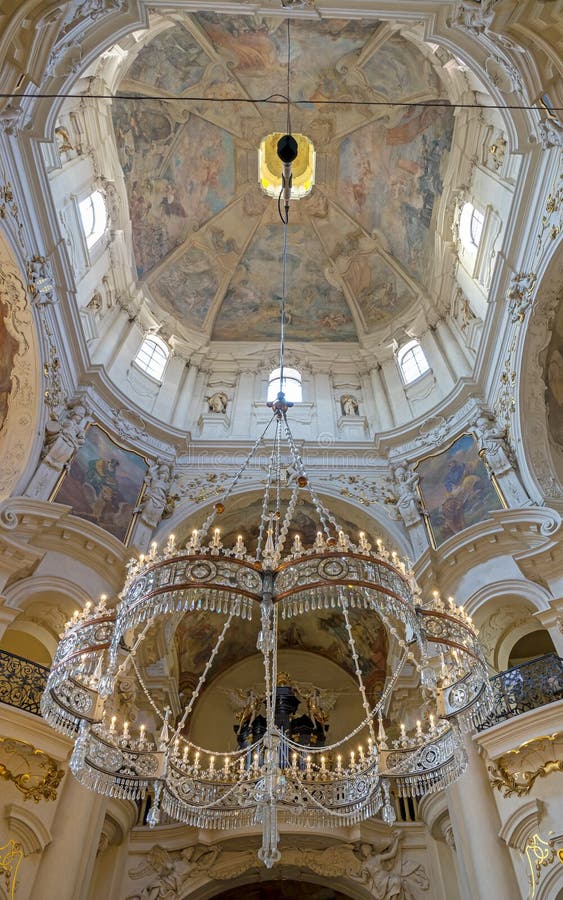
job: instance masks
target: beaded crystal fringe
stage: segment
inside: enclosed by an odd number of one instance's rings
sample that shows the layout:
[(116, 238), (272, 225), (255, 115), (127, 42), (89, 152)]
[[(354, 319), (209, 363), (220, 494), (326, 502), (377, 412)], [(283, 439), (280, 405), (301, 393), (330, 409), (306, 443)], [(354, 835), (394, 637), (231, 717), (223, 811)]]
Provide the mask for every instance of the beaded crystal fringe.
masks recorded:
[[(239, 807), (233, 810), (217, 809), (202, 810), (191, 806), (165, 792), (162, 803), (162, 808), (172, 818), (189, 826), (223, 830), (252, 826), (260, 821), (259, 810), (255, 807)], [(302, 812), (297, 812), (292, 808), (281, 803), (276, 804), (279, 820), (287, 824), (313, 828), (318, 827), (332, 827), (351, 826), (378, 813), (382, 804), (381, 796), (378, 792), (375, 798), (364, 805), (359, 805), (348, 812), (335, 811), (334, 813), (324, 807), (317, 810), (308, 809)]]
[(412, 798), (434, 793), (447, 787), (458, 779), (465, 771), (467, 764), (466, 760), (459, 761), (452, 759), (442, 764), (439, 770), (418, 775), (393, 777), (394, 791), (401, 797), (408, 797)]
[(145, 779), (138, 779), (132, 780), (114, 775), (103, 773), (87, 764), (73, 773), (81, 784), (89, 789), (108, 797), (127, 800), (138, 800), (143, 799), (151, 782)]
[(81, 719), (63, 710), (59, 707), (55, 707), (46, 691), (42, 697), (40, 705), (41, 715), (50, 726), (60, 733), (70, 738), (74, 738), (78, 731)]
[(161, 615), (168, 615), (179, 612), (183, 613), (205, 611), (227, 615), (231, 614), (248, 621), (252, 620), (253, 601), (232, 591), (206, 587), (205, 589), (176, 590), (157, 597), (147, 597), (132, 608), (126, 607), (120, 611), (116, 623), (116, 633), (122, 634), (129, 629)]

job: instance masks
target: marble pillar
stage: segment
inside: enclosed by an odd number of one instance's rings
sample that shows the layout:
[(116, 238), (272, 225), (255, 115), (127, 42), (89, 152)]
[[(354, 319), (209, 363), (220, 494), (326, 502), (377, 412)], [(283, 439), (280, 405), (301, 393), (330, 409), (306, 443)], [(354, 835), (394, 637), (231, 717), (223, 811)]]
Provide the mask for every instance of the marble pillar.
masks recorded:
[(387, 388), (382, 377), (381, 367), (376, 367), (370, 370), (370, 376), (374, 398), (374, 404), (379, 420), (379, 431), (385, 431), (394, 427), (394, 420), (387, 393)]
[(67, 771), (64, 780), (51, 830), (53, 840), (43, 853), (28, 900), (82, 900), (90, 882), (103, 823), (106, 798), (86, 789)]
[(470, 736), (466, 736), (465, 745), (468, 755), (468, 766), (464, 776), (447, 789), (448, 806), (454, 837), (459, 866), (466, 876), (468, 887), (462, 892), (469, 895), (466, 900), (520, 900), (521, 894), (508, 849), (499, 836), (501, 824), (498, 811), (489, 781), (484, 760), (480, 756), (476, 745)]

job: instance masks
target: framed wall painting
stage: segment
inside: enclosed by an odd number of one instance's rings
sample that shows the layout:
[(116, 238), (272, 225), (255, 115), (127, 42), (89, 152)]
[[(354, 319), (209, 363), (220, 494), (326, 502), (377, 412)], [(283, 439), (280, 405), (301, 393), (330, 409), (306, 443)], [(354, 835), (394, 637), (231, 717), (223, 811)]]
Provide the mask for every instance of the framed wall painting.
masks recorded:
[(84, 442), (74, 456), (68, 470), (63, 476), (56, 487), (51, 499), (70, 506), (74, 515), (79, 516), (100, 526), (123, 542), (127, 542), (144, 488), (148, 465), (147, 461), (138, 453), (125, 448), (112, 439), (100, 425), (92, 424), (87, 429)]
[(490, 511), (507, 507), (495, 478), (491, 476), (485, 462), (479, 454), (476, 440), (472, 434), (467, 433), (460, 436), (447, 448), (420, 460), (415, 467), (419, 476), (418, 489), (431, 542), (434, 548), (460, 531), (487, 518)]

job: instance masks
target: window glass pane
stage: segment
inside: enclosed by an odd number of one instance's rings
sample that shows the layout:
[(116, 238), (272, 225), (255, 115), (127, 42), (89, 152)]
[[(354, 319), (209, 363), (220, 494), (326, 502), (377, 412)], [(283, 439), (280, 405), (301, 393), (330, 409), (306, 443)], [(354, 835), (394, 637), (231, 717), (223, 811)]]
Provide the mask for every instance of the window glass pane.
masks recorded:
[(143, 342), (135, 358), (135, 362), (138, 367), (147, 374), (157, 380), (160, 380), (163, 374), (169, 354), (167, 347), (155, 338), (147, 338)]
[(478, 246), (481, 238), (484, 220), (484, 215), (474, 208), (472, 213), (470, 230), (472, 243), (476, 246)]
[[(295, 403), (302, 402), (302, 390), (301, 375), (298, 370), (291, 368), (284, 368), (283, 390), (288, 401)], [(278, 368), (271, 372), (268, 386), (267, 399), (270, 403), (275, 400), (280, 390), (280, 369)]]
[(92, 232), (94, 227), (94, 210), (91, 195), (79, 202), (79, 209), (83, 227), (86, 238), (88, 239)]
[(79, 209), (87, 245), (89, 249), (99, 240), (105, 231), (107, 226), (107, 212), (105, 202), (103, 196), (100, 191), (95, 191), (86, 198), (79, 202)]
[(415, 341), (411, 341), (399, 350), (397, 358), (404, 382), (408, 384), (415, 380), (430, 369), (429, 364), (419, 343)]
[(479, 244), (482, 234), (484, 219), (484, 214), (470, 203), (468, 202), (463, 205), (460, 217), (459, 224), (459, 236), (462, 243), (465, 247), (474, 251)]

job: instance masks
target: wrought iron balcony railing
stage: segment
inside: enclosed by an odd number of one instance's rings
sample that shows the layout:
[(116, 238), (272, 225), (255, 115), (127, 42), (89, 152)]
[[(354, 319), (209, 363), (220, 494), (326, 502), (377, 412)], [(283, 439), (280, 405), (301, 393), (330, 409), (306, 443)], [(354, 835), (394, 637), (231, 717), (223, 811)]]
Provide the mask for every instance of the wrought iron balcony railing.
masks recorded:
[(6, 704), (40, 716), (40, 701), (46, 684), (49, 668), (10, 653), (0, 650), (0, 701)]
[(490, 716), (479, 727), (480, 731), (526, 712), (563, 698), (563, 660), (553, 652), (513, 667), (491, 678), (490, 683), (493, 691), (494, 703)]
[[(478, 730), (484, 730), (505, 720), (563, 698), (563, 659), (552, 653), (511, 668), (490, 679), (494, 697), (493, 712)], [(48, 668), (13, 654), (0, 650), (0, 702), (40, 715), (40, 701), (47, 680)]]

